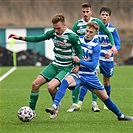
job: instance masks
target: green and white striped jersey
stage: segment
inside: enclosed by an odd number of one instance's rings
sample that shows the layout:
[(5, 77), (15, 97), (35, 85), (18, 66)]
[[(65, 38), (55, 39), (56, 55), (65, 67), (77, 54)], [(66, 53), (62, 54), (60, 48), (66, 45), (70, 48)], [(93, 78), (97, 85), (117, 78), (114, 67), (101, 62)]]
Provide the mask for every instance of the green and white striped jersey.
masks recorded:
[(97, 23), (99, 27), (99, 31), (101, 31), (106, 34), (109, 38), (110, 41), (112, 45), (115, 45), (113, 36), (112, 35), (101, 20), (100, 19), (91, 17), (89, 21), (88, 22), (84, 21), (84, 19), (83, 18), (75, 22), (73, 28), (72, 26), (72, 30), (79, 36), (81, 36), (85, 35), (85, 34), (87, 23), (92, 22), (93, 22)]
[(72, 26), (72, 31), (74, 31), (78, 36), (82, 36), (85, 35), (86, 28), (87, 24), (89, 21), (90, 23), (93, 18), (92, 16), (88, 22), (87, 22), (86, 21), (85, 22), (83, 18), (75, 22), (73, 28)]
[(67, 28), (63, 34), (61, 35), (57, 35), (54, 30), (55, 29), (50, 30), (44, 34), (43, 34), (39, 36), (27, 36), (25, 37), (25, 41), (34, 42), (38, 42), (46, 40), (52, 38), (54, 45), (54, 49), (53, 49), (55, 56), (55, 58), (52, 63), (58, 66), (65, 66), (63, 67), (72, 66), (73, 64), (73, 60), (72, 62), (71, 56), (73, 55), (73, 51), (75, 51), (75, 54), (81, 59), (82, 59), (82, 55), (83, 55), (81, 47), (81, 43), (78, 36), (71, 30)]

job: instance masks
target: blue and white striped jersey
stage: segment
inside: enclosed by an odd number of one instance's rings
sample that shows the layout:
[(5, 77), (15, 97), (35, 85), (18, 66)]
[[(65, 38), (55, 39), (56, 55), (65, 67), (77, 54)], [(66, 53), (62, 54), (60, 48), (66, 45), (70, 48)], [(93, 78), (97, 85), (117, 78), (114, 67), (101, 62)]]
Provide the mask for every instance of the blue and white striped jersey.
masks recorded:
[(83, 59), (80, 59), (79, 64), (80, 62), (79, 75), (82, 74), (94, 74), (95, 72), (95, 68), (97, 67), (99, 59), (101, 47), (99, 42), (98, 38), (95, 38), (95, 37), (91, 40), (87, 40), (86, 41), (85, 36), (83, 36), (79, 38), (81, 42), (81, 46), (83, 51)]
[[(98, 34), (99, 41), (101, 45), (101, 49), (100, 60), (105, 61), (114, 61), (113, 53), (109, 59), (105, 58), (105, 56), (106, 52), (110, 50), (111, 48), (112, 47), (110, 42), (108, 36), (101, 31), (99, 31), (99, 36)], [(108, 23), (106, 26), (107, 28), (112, 34), (113, 35), (116, 48), (118, 51), (120, 48), (120, 40), (117, 29), (112, 24)]]

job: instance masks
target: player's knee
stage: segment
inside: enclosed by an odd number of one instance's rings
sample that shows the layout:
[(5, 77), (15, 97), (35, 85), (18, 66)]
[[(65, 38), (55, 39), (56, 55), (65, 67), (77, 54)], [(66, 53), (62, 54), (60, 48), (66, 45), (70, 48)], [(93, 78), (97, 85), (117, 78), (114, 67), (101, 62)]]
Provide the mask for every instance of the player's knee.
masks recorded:
[(32, 83), (32, 91), (34, 91), (34, 92), (39, 90), (39, 84), (37, 84), (34, 80)]
[(48, 83), (48, 91), (52, 94), (54, 94), (57, 90), (56, 86), (54, 84), (50, 83)]
[(110, 84), (110, 82), (106, 80), (104, 80), (104, 86), (109, 86)]
[(48, 83), (48, 90), (51, 91), (54, 89), (54, 85), (53, 85), (50, 83)]

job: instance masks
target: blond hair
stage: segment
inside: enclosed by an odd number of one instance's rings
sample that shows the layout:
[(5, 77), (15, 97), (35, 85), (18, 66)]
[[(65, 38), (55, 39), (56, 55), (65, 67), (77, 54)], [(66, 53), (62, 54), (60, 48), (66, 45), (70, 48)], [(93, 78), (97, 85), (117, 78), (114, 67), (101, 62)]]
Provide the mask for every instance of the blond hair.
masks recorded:
[(61, 13), (56, 14), (53, 18), (52, 21), (53, 25), (54, 24), (58, 23), (59, 21), (63, 23), (65, 22), (65, 18), (63, 14)]
[(99, 28), (98, 24), (94, 22), (90, 22), (86, 25), (89, 27), (93, 27), (98, 33)]

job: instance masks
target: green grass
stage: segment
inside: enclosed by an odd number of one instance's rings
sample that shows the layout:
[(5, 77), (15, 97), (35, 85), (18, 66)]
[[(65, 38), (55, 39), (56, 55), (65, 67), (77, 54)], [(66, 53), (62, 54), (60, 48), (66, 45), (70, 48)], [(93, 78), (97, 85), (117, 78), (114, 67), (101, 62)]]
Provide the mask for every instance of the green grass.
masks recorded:
[[(83, 103), (82, 110), (72, 113), (67, 113), (66, 111), (70, 106), (72, 102), (71, 97), (71, 91), (68, 89), (66, 94), (62, 101), (61, 109), (57, 118), (50, 121), (49, 114), (45, 112), (45, 108), (52, 106), (52, 101), (50, 96), (47, 90), (47, 84), (41, 87), (39, 99), (37, 105), (37, 117), (31, 121), (26, 123), (20, 121), (17, 117), (17, 112), (19, 108), (23, 106), (28, 105), (31, 86), (32, 81), (36, 78), (39, 73), (44, 67), (18, 67), (15, 71), (1, 82), (0, 83), (0, 113), (1, 133), (133, 133), (133, 122), (129, 121), (118, 121), (117, 118), (111, 111), (103, 109), (103, 104), (98, 98), (98, 104), (101, 110), (100, 113), (95, 113), (91, 111), (91, 94), (88, 90), (88, 92)], [(124, 114), (129, 115), (133, 115), (133, 97), (132, 92), (133, 94), (132, 77), (132, 66), (116, 66), (115, 69), (115, 74), (111, 80), (111, 84), (112, 88), (111, 97), (112, 99), (117, 105)], [(1, 75), (10, 69), (10, 67), (1, 67)], [(102, 79), (100, 74), (98, 78)]]

